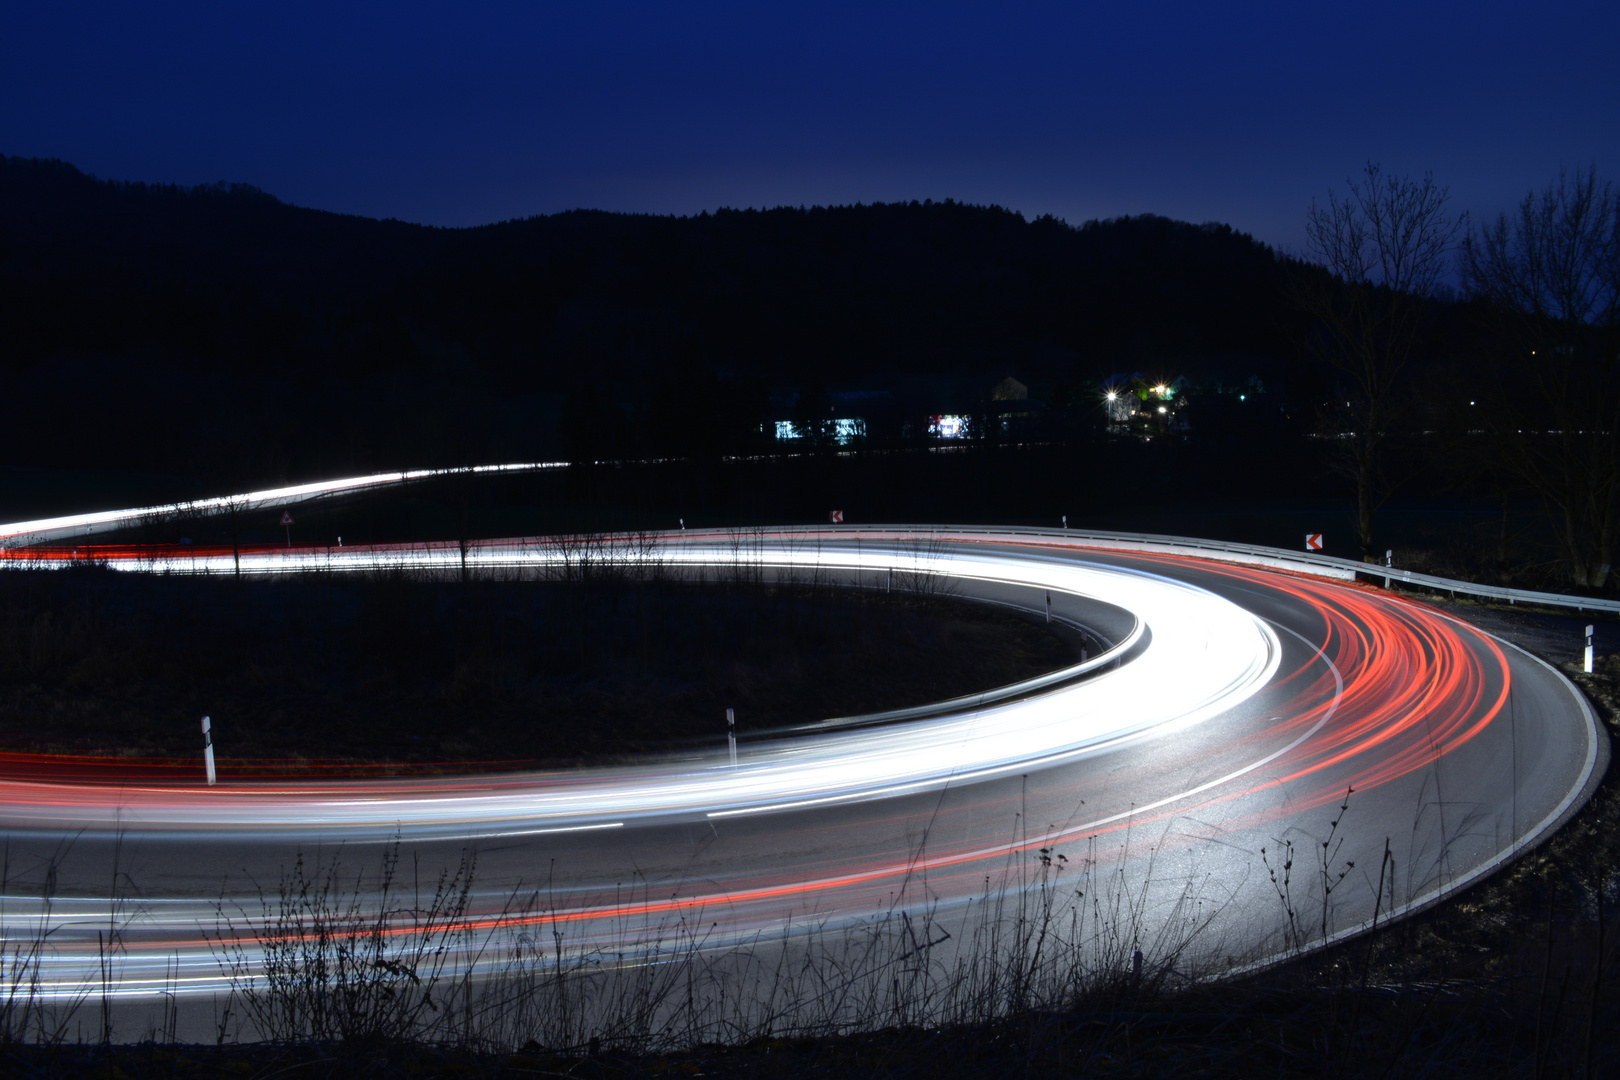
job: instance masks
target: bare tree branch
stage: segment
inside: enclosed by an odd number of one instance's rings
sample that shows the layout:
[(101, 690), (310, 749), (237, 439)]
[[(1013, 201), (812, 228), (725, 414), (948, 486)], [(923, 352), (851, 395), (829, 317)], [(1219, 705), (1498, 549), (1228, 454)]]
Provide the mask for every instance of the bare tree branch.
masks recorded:
[(1608, 583), (1613, 549), (1620, 536), (1620, 195), (1591, 168), (1584, 173), (1564, 174), (1544, 191), (1527, 195), (1512, 220), (1505, 214), (1465, 240), (1460, 261), (1465, 285), (1472, 296), (1490, 305), (1502, 319), (1499, 340), (1508, 360), (1503, 381), (1493, 395), (1487, 419), (1492, 431), (1493, 464), (1519, 479), (1541, 498), (1574, 583), (1597, 589)]
[(1385, 462), (1387, 438), (1400, 428), (1408, 411), (1401, 383), (1426, 342), (1433, 301), (1440, 290), (1456, 236), (1466, 227), (1466, 219), (1448, 212), (1449, 192), (1426, 173), (1421, 180), (1385, 175), (1378, 164), (1369, 161), (1360, 179), (1350, 179), (1344, 198), (1330, 189), (1326, 205), (1313, 202), (1306, 221), (1307, 253), (1314, 267), (1303, 267), (1292, 277), (1293, 298), (1317, 323), (1307, 345), (1337, 375), (1336, 396), (1324, 405), (1318, 427), (1344, 453), (1343, 469), (1356, 479), (1359, 539), (1365, 559), (1376, 559), (1372, 528), (1373, 514), (1393, 486)]

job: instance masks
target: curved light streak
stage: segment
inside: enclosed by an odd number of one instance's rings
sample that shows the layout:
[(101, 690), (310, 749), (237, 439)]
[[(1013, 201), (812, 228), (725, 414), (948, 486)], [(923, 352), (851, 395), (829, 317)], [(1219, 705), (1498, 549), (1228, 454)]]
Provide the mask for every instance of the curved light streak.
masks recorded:
[(267, 489), (237, 495), (213, 497), (120, 510), (91, 512), (0, 524), (0, 549), (37, 544), (113, 531), (146, 521), (184, 515), (234, 512), (242, 513), (383, 486), (451, 476), (540, 471), (567, 467), (567, 462), (535, 462), (390, 472)]
[[(395, 831), (508, 837), (621, 826), (636, 821), (720, 818), (895, 796), (1045, 767), (1141, 736), (1186, 727), (1235, 707), (1266, 685), (1280, 662), (1280, 643), (1267, 624), (1213, 593), (1162, 575), (1137, 570), (974, 553), (940, 554), (919, 571), (904, 549), (825, 549), (765, 545), (750, 556), (772, 570), (881, 574), (892, 568), (1086, 597), (1134, 612), (1139, 625), (1116, 651), (1135, 650), (1128, 665), (1016, 700), (903, 724), (774, 740), (746, 747), (735, 768), (718, 751), (667, 765), (438, 781), (248, 784), (206, 788), (192, 784), (100, 785), (0, 780), (0, 819), (12, 828), (139, 828), (186, 832), (205, 820), (209, 832), (232, 829), (306, 836), (314, 831), (351, 838), (388, 836)], [(478, 563), (544, 569), (564, 557), (552, 547), (516, 545), (483, 548)], [(736, 554), (726, 545), (687, 541), (662, 553), (666, 566), (725, 567)], [(422, 569), (443, 568), (461, 553), (436, 547), (388, 551), (389, 565)], [(231, 555), (152, 557), (115, 563), (159, 570), (201, 566), (224, 572)], [(324, 554), (266, 552), (244, 556), (244, 568), (306, 566)], [(343, 548), (337, 567), (376, 566), (376, 555)], [(1115, 661), (1111, 654), (1083, 666), (1095, 668)]]
[[(1059, 539), (956, 531), (935, 558), (918, 556), (926, 532), (826, 532), (819, 540), (752, 533), (744, 556), (782, 573), (832, 570), (874, 584), (888, 568), (1093, 598), (1136, 614), (1135, 635), (1088, 670), (1016, 699), (909, 723), (749, 745), (735, 771), (716, 753), (632, 769), (540, 774), (244, 783), (210, 791), (181, 781), (98, 783), (63, 777), (0, 781), (0, 817), (12, 831), (117, 826), (157, 837), (331, 837), (482, 840), (591, 832), (629, 839), (637, 827), (671, 821), (725, 822), (738, 816), (775, 813), (770, 825), (789, 837), (804, 812), (834, 802), (865, 802), (861, 820), (906, 837), (902, 811), (881, 800), (1011, 775), (1044, 775), (1057, 766), (1095, 759), (1061, 774), (1083, 784), (1084, 800), (1065, 820), (1034, 831), (1001, 824), (1014, 814), (963, 813), (969, 827), (917, 850), (906, 842), (845, 849), (836, 844), (609, 902), (601, 885), (565, 889), (548, 909), (515, 916), (489, 898), (468, 918), (468, 930), (568, 928), (575, 940), (610, 945), (628, 922), (725, 912), (718, 943), (779, 926), (785, 912), (811, 910), (847, 920), (868, 915), (918, 879), (946, 906), (976, 895), (986, 875), (1025, 851), (1157, 828), (1169, 848), (1199, 841), (1177, 823), (1218, 820), (1226, 834), (1286, 827), (1356, 791), (1391, 788), (1471, 745), (1500, 721), (1513, 681), (1509, 658), (1490, 636), (1424, 605), (1362, 587), (1186, 556), (1137, 551), (1113, 556)], [(244, 550), (241, 568), (252, 573), (372, 569), (380, 565), (457, 572), (462, 566), (544, 572), (570, 557), (553, 543), (532, 540), (362, 548)], [(225, 988), (198, 928), (213, 909), (197, 899), (145, 899), (160, 938), (127, 951), (118, 996)], [(67, 930), (50, 993), (83, 992), (110, 900), (61, 900), (45, 922)], [(235, 569), (230, 551), (102, 547), (86, 553), (118, 569), (219, 573)], [(664, 533), (654, 557), (663, 565), (724, 568), (739, 560), (735, 538)], [(1181, 740), (1164, 737), (1219, 717), (1220, 740), (1199, 742), (1209, 760), (1180, 763), (1183, 779), (1162, 780)], [(1595, 757), (1588, 747), (1583, 773), (1558, 807), (1521, 832), (1514, 822), (1506, 851), (1548, 828), (1589, 779)], [(1224, 596), (1252, 595), (1287, 613), (1288, 626), (1270, 624)], [(5, 552), (11, 565), (61, 565), (71, 552)], [(1006, 784), (970, 788), (1007, 811)], [(172, 956), (185, 962), (178, 978), (165, 967)], [(628, 537), (618, 558), (633, 559)]]

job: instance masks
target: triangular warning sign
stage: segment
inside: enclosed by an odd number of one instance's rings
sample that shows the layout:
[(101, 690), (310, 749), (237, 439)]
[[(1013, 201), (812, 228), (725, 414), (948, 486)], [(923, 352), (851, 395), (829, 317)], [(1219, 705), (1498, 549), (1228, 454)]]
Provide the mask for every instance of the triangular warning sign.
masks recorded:
[(289, 511), (284, 511), (279, 523), (285, 526), (289, 526), (295, 522)]

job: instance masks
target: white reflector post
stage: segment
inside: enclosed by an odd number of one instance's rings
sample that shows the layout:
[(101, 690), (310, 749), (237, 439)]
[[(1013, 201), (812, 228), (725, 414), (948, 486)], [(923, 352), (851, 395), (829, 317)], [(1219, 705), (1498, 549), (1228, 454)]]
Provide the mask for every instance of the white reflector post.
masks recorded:
[(207, 783), (212, 787), (216, 782), (216, 775), (214, 753), (211, 738), (211, 728), (210, 717), (205, 715), (201, 721), (201, 727), (204, 737), (204, 749)]
[(734, 720), (734, 709), (729, 707), (725, 710), (728, 727), (728, 738), (731, 766), (735, 767), (737, 763), (737, 755)]
[(1591, 674), (1594, 670), (1594, 625), (1588, 624), (1585, 629), (1584, 671)]

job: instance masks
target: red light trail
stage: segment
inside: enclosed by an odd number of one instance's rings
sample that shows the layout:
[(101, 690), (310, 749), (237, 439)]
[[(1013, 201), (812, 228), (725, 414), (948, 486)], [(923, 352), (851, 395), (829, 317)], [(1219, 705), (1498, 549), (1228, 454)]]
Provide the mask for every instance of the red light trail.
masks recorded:
[[(1189, 875), (1204, 865), (1236, 910), (1251, 907), (1255, 853), (1277, 835), (1310, 834), (1351, 789), (1359, 849), (1409, 831), (1410, 905), (1482, 871), (1545, 832), (1586, 790), (1602, 752), (1577, 699), (1548, 669), (1434, 607), (1369, 588), (1253, 566), (992, 531), (948, 535), (841, 528), (816, 534), (762, 533), (756, 555), (772, 572), (813, 565), (866, 584), (890, 566), (951, 576), (967, 595), (1033, 607), (1047, 590), (1072, 614), (1098, 602), (1136, 615), (1137, 636), (1063, 681), (975, 709), (880, 727), (783, 738), (746, 748), (736, 770), (715, 759), (571, 773), (486, 769), (474, 775), (372, 776), (342, 763), (314, 763), (289, 776), (284, 763), (221, 763), (226, 784), (206, 789), (196, 763), (0, 755), (0, 815), (14, 840), (69, 828), (120, 829), (161, 850), (181, 844), (215, 868), (240, 855), (264, 861), (324, 835), (370, 844), (394, 835), (437, 851), (467, 844), (504, 853), (465, 928), (478, 931), (568, 927), (579, 944), (604, 947), (668, 918), (713, 919), (715, 948), (810, 916), (823, 925), (852, 925), (901, 903), (954, 910), (982, 899), (987, 881), (1024, 881), (1021, 868), (1038, 856), (1143, 875), (1144, 890), (1168, 864)], [(464, 556), (456, 544), (242, 550), (244, 573), (407, 566), (449, 572)], [(10, 565), (53, 566), (91, 558), (117, 568), (228, 573), (236, 555), (228, 548), (86, 547), (5, 551)], [(148, 967), (175, 951), (202, 965), (207, 942), (181, 926), (202, 911), (199, 895), (180, 889), (138, 948)], [(1509, 716), (1514, 694), (1534, 694), (1570, 746), (1565, 761), (1530, 757)], [(544, 538), (478, 543), (467, 555), (474, 565), (544, 572), (554, 554)], [(692, 532), (662, 535), (657, 557), (681, 565), (728, 565), (736, 555), (724, 538)], [(1500, 807), (1507, 793), (1514, 801), (1488, 843), (1442, 822), (1434, 835), (1425, 815), (1450, 803)], [(540, 866), (562, 864), (570, 882), (512, 911), (513, 889), (534, 889)], [(640, 884), (627, 898), (617, 886), (629, 865)], [(1444, 857), (1449, 878), (1422, 869)], [(196, 990), (220, 986), (199, 974)], [(918, 543), (933, 550), (920, 567)]]

